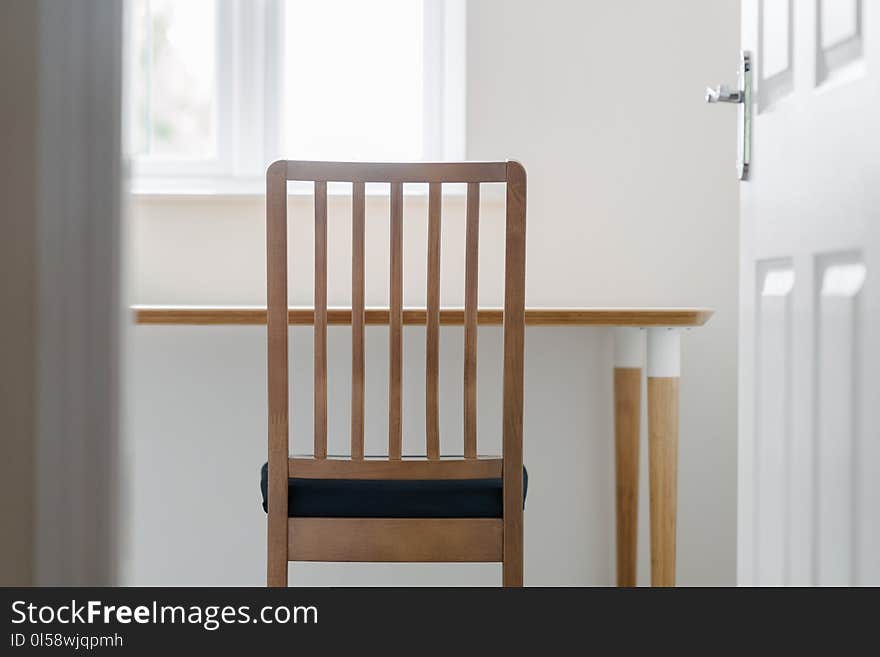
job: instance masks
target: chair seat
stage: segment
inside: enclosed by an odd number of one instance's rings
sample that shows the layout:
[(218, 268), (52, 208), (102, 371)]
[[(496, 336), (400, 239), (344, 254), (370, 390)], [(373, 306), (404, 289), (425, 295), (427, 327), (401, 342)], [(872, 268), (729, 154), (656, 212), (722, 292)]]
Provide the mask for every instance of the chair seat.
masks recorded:
[[(502, 478), (453, 480), (375, 480), (289, 478), (288, 488), (288, 517), (393, 518), (501, 518), (503, 514)], [(262, 508), (267, 511), (268, 466), (264, 463), (261, 470)], [(523, 467), (523, 502), (524, 506), (528, 485), (528, 474)]]

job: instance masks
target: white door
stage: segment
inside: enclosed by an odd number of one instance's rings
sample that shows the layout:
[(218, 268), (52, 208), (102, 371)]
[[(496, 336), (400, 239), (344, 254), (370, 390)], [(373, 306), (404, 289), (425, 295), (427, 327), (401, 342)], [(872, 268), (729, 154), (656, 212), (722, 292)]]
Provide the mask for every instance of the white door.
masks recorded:
[(777, 585), (841, 585), (880, 584), (880, 349), (880, 239), (880, 2), (862, 0), (742, 0), (742, 43), (753, 59), (752, 134), (749, 179), (741, 183), (741, 299), (739, 457), (738, 577), (740, 584)]

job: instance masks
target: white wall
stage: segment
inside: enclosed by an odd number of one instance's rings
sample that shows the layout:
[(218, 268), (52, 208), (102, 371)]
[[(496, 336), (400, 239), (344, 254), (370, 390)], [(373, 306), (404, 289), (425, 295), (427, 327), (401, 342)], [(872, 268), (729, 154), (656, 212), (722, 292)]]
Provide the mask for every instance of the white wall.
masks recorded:
[[(710, 326), (684, 338), (679, 501), (679, 581), (683, 584), (733, 584), (735, 575), (737, 219), (738, 191), (735, 179), (735, 112), (729, 107), (707, 107), (701, 102), (704, 85), (734, 80), (739, 46), (739, 2), (625, 0), (616, 2), (542, 2), (485, 0), (469, 3), (468, 74), (468, 157), (479, 159), (511, 155), (521, 159), (529, 173), (527, 303), (531, 305), (709, 305), (718, 311)], [(640, 546), (646, 558), (647, 532), (640, 532)], [(647, 560), (641, 558), (640, 581), (647, 575)], [(641, 521), (647, 521), (647, 507), (643, 504)]]
[[(529, 173), (527, 300), (528, 305), (709, 305), (718, 311), (708, 328), (684, 336), (679, 503), (679, 583), (732, 584), (735, 580), (735, 412), (737, 208), (734, 112), (702, 105), (702, 86), (734, 73), (738, 43), (738, 2), (543, 2), (481, 0), (468, 7), (468, 156), (475, 159), (517, 158)], [(257, 471), (265, 456), (265, 332), (253, 327), (138, 327), (132, 343), (129, 432), (132, 455), (127, 581), (142, 584), (259, 584), (263, 582), (265, 522), (258, 504)], [(611, 441), (610, 336), (603, 329), (541, 329), (527, 331), (525, 459), (531, 473), (526, 518), (526, 584), (613, 584), (613, 454)], [(132, 298), (135, 303), (264, 304), (263, 206), (260, 198), (220, 199), (136, 199), (132, 219)], [(501, 570), (495, 565), (297, 565), (292, 567), (292, 584), (496, 584)], [(500, 416), (498, 329), (484, 329), (480, 336), (480, 451), (497, 450)], [(444, 446), (460, 444), (461, 330), (448, 328), (442, 333)], [(345, 329), (330, 330), (331, 446), (347, 441), (349, 346)], [(501, 305), (500, 234), (502, 207), (488, 195), (483, 208), (480, 302)], [(310, 421), (309, 331), (295, 328), (292, 395), (294, 449), (307, 452)], [(386, 200), (373, 199), (368, 208), (368, 303), (387, 303)], [(444, 226), (442, 303), (461, 304), (462, 201), (451, 197)], [(382, 328), (369, 331), (368, 374), (375, 386), (368, 416), (368, 443), (381, 447), (385, 428), (385, 340)], [(330, 204), (331, 304), (348, 304), (347, 200)], [(406, 330), (405, 427), (423, 427), (423, 328)], [(424, 303), (424, 224), (413, 220), (405, 230), (406, 304)], [(302, 223), (293, 229), (291, 303), (311, 301), (311, 240)], [(639, 580), (647, 582), (647, 483), (643, 473)], [(408, 197), (407, 216), (424, 216), (424, 199)], [(310, 201), (294, 198), (291, 213), (309, 216)]]

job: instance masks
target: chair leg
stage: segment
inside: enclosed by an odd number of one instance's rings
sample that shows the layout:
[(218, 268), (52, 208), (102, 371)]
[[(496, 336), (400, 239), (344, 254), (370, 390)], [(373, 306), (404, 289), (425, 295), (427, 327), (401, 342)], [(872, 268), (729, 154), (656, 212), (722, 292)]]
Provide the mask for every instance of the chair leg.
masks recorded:
[(503, 562), (503, 587), (523, 587), (523, 557), (521, 552), (518, 557), (512, 558), (505, 558)]
[(504, 526), (503, 563), (502, 567), (503, 571), (502, 583), (504, 587), (523, 587), (523, 514), (521, 506), (509, 514), (505, 513)]
[(288, 566), (287, 543), (288, 539), (286, 523), (272, 522), (271, 515), (268, 522), (267, 543), (267, 587), (288, 587)]

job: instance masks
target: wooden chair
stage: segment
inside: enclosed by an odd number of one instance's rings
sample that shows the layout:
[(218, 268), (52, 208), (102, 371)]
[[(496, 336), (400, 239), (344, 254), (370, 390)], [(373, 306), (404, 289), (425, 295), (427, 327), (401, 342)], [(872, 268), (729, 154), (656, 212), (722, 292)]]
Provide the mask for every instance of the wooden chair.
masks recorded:
[[(422, 163), (362, 163), (277, 161), (267, 170), (268, 408), (268, 474), (264, 474), (264, 495), (268, 495), (267, 585), (287, 586), (289, 561), (502, 562), (504, 586), (522, 586), (524, 479), (522, 449), (526, 183), (525, 169), (517, 162)], [(315, 193), (314, 421), (314, 457), (289, 457), (288, 415), (287, 181), (313, 181)], [(478, 457), (476, 435), (477, 281), (480, 182), (506, 182), (505, 288), (503, 318), (503, 453), (501, 458)], [(440, 458), (438, 379), (439, 366), (441, 187), (443, 183), (467, 183), (464, 333), (464, 458)], [(390, 387), (388, 457), (373, 458), (364, 456), (364, 299), (365, 185), (368, 181), (390, 183), (390, 309), (369, 311), (370, 321), (390, 325)], [(429, 183), (427, 294), (427, 312), (414, 314), (427, 325), (426, 390), (426, 458), (403, 457), (401, 409), (403, 297), (402, 276), (403, 184)], [(352, 182), (352, 311), (332, 310), (333, 320), (352, 325), (351, 458), (327, 458), (327, 182)], [(379, 487), (441, 485), (441, 491), (499, 479), (499, 517), (381, 517), (346, 517), (354, 514), (338, 513), (331, 517), (298, 517), (288, 503), (293, 485), (369, 485)]]

